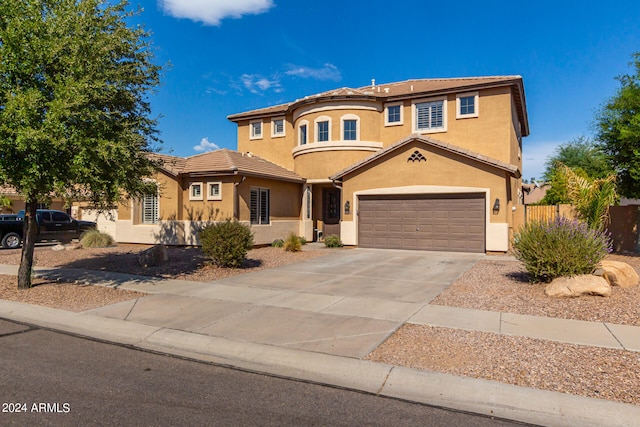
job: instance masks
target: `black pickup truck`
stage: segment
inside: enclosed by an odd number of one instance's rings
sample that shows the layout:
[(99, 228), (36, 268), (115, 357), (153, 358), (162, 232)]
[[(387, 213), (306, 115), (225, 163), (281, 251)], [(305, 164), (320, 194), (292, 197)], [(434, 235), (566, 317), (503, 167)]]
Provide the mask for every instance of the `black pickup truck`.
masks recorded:
[[(87, 221), (79, 221), (72, 218), (66, 213), (62, 211), (52, 210), (37, 210), (36, 218), (38, 226), (38, 232), (36, 241), (58, 241), (67, 242), (79, 237), (85, 231), (96, 227), (96, 223)], [(3, 248), (12, 249), (21, 247), (25, 225), (24, 218), (24, 211), (19, 211), (15, 220), (6, 220), (0, 221), (0, 234), (1, 244)]]

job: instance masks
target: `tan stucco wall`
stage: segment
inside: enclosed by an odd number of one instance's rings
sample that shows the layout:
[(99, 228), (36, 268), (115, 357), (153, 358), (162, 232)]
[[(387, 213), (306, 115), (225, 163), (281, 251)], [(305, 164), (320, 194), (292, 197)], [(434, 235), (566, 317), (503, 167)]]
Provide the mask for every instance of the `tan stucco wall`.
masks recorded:
[[(500, 223), (511, 222), (511, 215), (506, 208), (507, 192), (504, 171), (467, 159), (443, 151), (415, 141), (344, 178), (343, 186), (342, 204), (349, 199), (354, 206), (353, 194), (358, 191), (379, 188), (419, 185), (470, 187), (476, 186), (490, 189), (490, 198), (492, 203), (498, 197), (501, 202), (501, 209), (498, 215), (491, 214), (490, 221)], [(417, 150), (426, 157), (428, 161), (414, 162), (406, 160)], [(353, 220), (354, 212), (346, 216), (343, 211), (343, 220)]]
[(295, 160), (295, 167), (294, 171), (299, 175), (309, 179), (326, 179), (333, 174), (340, 171), (369, 156), (375, 153), (368, 151), (327, 151), (323, 152), (315, 152), (298, 156)]
[[(238, 136), (237, 150), (241, 152), (250, 152), (256, 155), (293, 171), (293, 160), (291, 151), (297, 143), (297, 129), (293, 129), (291, 116), (285, 117), (285, 137), (271, 138), (271, 118), (262, 119), (263, 133), (262, 139), (250, 139), (249, 126), (251, 121), (247, 120), (238, 123), (237, 138)], [(273, 117), (282, 117), (280, 114)]]
[[(178, 219), (189, 221), (198, 221), (221, 220), (229, 218), (234, 218), (234, 182), (240, 181), (238, 177), (227, 176), (225, 177), (209, 177), (185, 178), (181, 190), (182, 204), (180, 209)], [(208, 183), (221, 182), (221, 200), (207, 200)], [(192, 183), (202, 183), (202, 200), (190, 200), (190, 187)], [(163, 217), (163, 219), (171, 219), (171, 217)]]
[[(301, 184), (249, 177), (242, 183), (238, 185), (240, 221), (250, 221), (250, 190), (253, 188), (265, 188), (270, 190), (270, 216), (272, 221), (291, 220), (299, 220), (301, 215), (302, 193), (303, 189)], [(263, 227), (261, 225), (256, 227)]]

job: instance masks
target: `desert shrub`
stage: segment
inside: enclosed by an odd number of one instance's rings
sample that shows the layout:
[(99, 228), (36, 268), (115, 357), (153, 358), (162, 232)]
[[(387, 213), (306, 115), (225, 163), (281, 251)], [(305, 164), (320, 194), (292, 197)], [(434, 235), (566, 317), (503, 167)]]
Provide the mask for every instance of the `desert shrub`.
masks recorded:
[(549, 282), (558, 277), (591, 273), (599, 261), (612, 250), (612, 243), (609, 233), (589, 228), (586, 223), (560, 217), (551, 222), (541, 221), (533, 221), (526, 224), (514, 237), (513, 245), (516, 258), (523, 262), (533, 282)]
[(199, 235), (200, 241), (202, 245), (202, 250), (206, 256), (211, 258), (214, 264), (221, 267), (240, 267), (242, 263), (246, 258), (246, 254), (253, 245), (253, 234), (248, 226), (239, 222), (228, 219), (227, 220), (209, 225), (203, 228)]
[(329, 248), (333, 248), (342, 247), (343, 245), (340, 239), (337, 235), (330, 235), (325, 237), (324, 242), (325, 246)]
[(284, 240), (282, 239), (276, 239), (272, 242), (271, 246), (273, 247), (282, 248), (284, 245)]
[(299, 240), (301, 244), (301, 245), (305, 245), (307, 243), (307, 239), (305, 237), (301, 236), (299, 236)]
[(96, 229), (91, 229), (93, 230), (88, 230), (82, 233), (80, 237), (80, 242), (83, 247), (90, 248), (103, 248), (111, 246), (114, 244), (114, 239), (108, 234), (101, 232)]
[(299, 237), (293, 233), (290, 233), (284, 242), (284, 248), (286, 251), (293, 252), (297, 252), (301, 250), (302, 243), (301, 242)]

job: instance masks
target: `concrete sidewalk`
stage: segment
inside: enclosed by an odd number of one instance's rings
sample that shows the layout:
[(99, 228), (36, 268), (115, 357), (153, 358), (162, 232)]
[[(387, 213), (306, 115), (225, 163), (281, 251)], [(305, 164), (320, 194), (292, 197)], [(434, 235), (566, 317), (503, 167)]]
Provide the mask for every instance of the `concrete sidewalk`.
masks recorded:
[[(149, 296), (80, 313), (75, 313), (0, 300), (0, 317), (148, 349), (278, 375), (351, 388), (393, 397), (544, 425), (636, 425), (640, 410), (638, 406), (520, 387), (489, 381), (391, 366), (362, 359), (405, 322), (517, 335), (588, 345), (640, 351), (640, 328), (636, 327), (508, 314), (430, 305), (429, 301), (483, 256), (464, 254), (421, 253), (402, 251), (370, 251), (358, 249), (269, 270), (260, 271), (209, 283), (169, 280), (102, 272), (65, 269), (36, 269), (37, 275), (147, 292)], [(0, 274), (15, 274), (16, 266), (0, 266)]]

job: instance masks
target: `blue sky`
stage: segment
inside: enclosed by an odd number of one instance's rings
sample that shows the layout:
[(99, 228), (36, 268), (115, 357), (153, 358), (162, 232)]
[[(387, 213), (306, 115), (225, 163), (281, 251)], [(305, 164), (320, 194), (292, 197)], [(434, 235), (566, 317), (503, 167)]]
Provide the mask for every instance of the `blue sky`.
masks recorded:
[(172, 63), (164, 73), (163, 84), (151, 98), (154, 114), (159, 116), (163, 152), (185, 157), (216, 148), (236, 149), (236, 125), (226, 119), (226, 115), (286, 102), (308, 95), (340, 87), (361, 87), (369, 84), (374, 77), (379, 84), (415, 78), (431, 78), (518, 74), (523, 76), (532, 135), (524, 139), (524, 178), (541, 177), (545, 161), (557, 146), (581, 135), (591, 136), (594, 113), (619, 88), (615, 76), (632, 72), (628, 65), (632, 53), (640, 50), (640, 2), (636, 0), (599, 2), (591, 1), (466, 1), (451, 2), (351, 0), (131, 0), (131, 6), (140, 5), (144, 10), (137, 19), (151, 31), (158, 64)]

